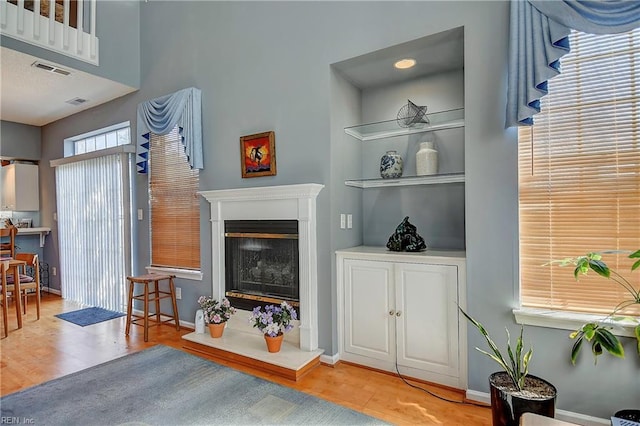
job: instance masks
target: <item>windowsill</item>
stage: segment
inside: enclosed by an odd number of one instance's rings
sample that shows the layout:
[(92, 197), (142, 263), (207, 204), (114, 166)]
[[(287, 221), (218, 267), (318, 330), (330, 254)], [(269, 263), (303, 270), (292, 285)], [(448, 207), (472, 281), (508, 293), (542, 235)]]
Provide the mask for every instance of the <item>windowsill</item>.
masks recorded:
[(172, 268), (151, 266), (147, 266), (146, 269), (148, 273), (170, 274), (174, 275), (178, 278), (192, 280), (202, 281), (203, 275), (201, 271)]
[[(604, 315), (597, 315), (539, 309), (529, 308), (521, 308), (512, 310), (518, 324), (560, 329), (574, 331), (581, 327), (584, 323), (591, 322), (602, 322)], [(613, 326), (612, 333), (619, 336), (634, 337), (633, 328), (637, 325), (630, 322), (614, 321), (609, 320), (605, 324)]]

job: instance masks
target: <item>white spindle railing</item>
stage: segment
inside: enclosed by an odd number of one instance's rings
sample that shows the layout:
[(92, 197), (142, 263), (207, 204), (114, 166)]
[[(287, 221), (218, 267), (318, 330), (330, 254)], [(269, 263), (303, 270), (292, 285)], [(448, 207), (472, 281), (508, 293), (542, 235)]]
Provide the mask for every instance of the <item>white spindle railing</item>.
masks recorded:
[[(25, 0), (19, 0), (11, 2), (7, 0), (0, 0), (0, 33), (6, 36), (97, 65), (99, 64), (98, 55), (99, 42), (96, 33), (96, 12), (97, 0), (88, 0), (88, 12), (85, 18), (85, 1), (76, 1), (77, 15), (75, 23), (70, 21), (71, 9), (71, 0), (62, 0), (63, 16), (60, 23), (56, 17), (56, 0), (33, 0), (34, 12), (25, 8)], [(49, 11), (48, 16), (42, 16), (40, 12), (42, 4), (49, 4)], [(88, 19), (89, 29), (85, 29), (85, 23)]]
[[(39, 19), (39, 15), (35, 13), (33, 15), (34, 34), (34, 38), (38, 40), (40, 39), (40, 27), (38, 24)], [(34, 10), (40, 10), (41, 4), (40, 0), (35, 0), (34, 5)]]

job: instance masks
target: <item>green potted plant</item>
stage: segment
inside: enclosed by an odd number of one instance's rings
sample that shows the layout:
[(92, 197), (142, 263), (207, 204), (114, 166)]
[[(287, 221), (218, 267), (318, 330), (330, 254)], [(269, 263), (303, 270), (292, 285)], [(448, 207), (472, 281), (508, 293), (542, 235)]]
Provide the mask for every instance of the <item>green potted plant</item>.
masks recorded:
[[(596, 362), (598, 356), (602, 355), (604, 350), (617, 357), (624, 358), (624, 348), (618, 337), (609, 331), (615, 322), (635, 325), (634, 332), (637, 342), (637, 352), (640, 357), (640, 320), (636, 317), (618, 314), (623, 310), (633, 305), (640, 305), (640, 288), (635, 288), (631, 281), (609, 267), (602, 259), (603, 254), (621, 253), (617, 251), (607, 251), (603, 252), (593, 252), (583, 256), (554, 261), (562, 266), (575, 265), (574, 274), (576, 280), (582, 275), (586, 275), (590, 269), (601, 276), (611, 280), (619, 285), (629, 294), (629, 298), (618, 303), (607, 316), (596, 322), (587, 322), (569, 335), (575, 342), (571, 351), (571, 360), (574, 365), (585, 339), (591, 344), (593, 356)], [(640, 267), (640, 249), (627, 256), (632, 259), (639, 259), (631, 267), (632, 272)]]
[[(637, 352), (640, 358), (640, 318), (629, 315), (621, 315), (620, 313), (627, 308), (634, 305), (640, 305), (640, 288), (636, 288), (631, 281), (609, 267), (602, 259), (602, 254), (611, 254), (622, 253), (619, 251), (590, 252), (587, 255), (564, 259), (556, 262), (563, 266), (571, 265), (575, 266), (574, 273), (576, 280), (582, 275), (586, 275), (590, 270), (603, 277), (611, 280), (623, 288), (629, 297), (617, 304), (610, 313), (599, 321), (587, 322), (570, 334), (570, 338), (575, 340), (571, 350), (571, 360), (574, 366), (585, 340), (590, 343), (595, 363), (600, 355), (606, 351), (612, 355), (621, 358), (625, 357), (624, 348), (619, 338), (610, 331), (613, 325), (622, 323), (633, 326)], [(613, 417), (640, 422), (640, 409), (624, 409), (615, 413)], [(638, 259), (631, 265), (631, 273), (640, 267), (640, 249), (628, 255), (629, 259)]]
[(521, 417), (525, 412), (529, 412), (553, 418), (555, 414), (555, 402), (557, 391), (553, 385), (545, 380), (529, 374), (529, 365), (533, 352), (532, 347), (524, 353), (523, 334), (523, 327), (520, 328), (520, 332), (514, 349), (511, 345), (509, 332), (506, 328), (507, 340), (506, 355), (500, 351), (482, 324), (470, 317), (462, 308), (458, 308), (461, 312), (477, 329), (485, 339), (491, 351), (486, 351), (476, 347), (477, 350), (492, 359), (502, 367), (503, 371), (495, 372), (489, 376), (492, 416), (493, 426), (517, 426)]

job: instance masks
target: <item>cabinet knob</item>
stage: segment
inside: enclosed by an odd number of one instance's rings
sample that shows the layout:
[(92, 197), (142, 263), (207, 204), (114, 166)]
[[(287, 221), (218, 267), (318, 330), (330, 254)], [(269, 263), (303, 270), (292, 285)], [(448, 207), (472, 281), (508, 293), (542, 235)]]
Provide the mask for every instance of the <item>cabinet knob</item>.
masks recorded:
[(397, 311), (395, 315), (398, 317), (402, 316), (401, 315), (401, 311)]
[(389, 313), (390, 316), (392, 316), (396, 313), (395, 312), (394, 310), (390, 310)]

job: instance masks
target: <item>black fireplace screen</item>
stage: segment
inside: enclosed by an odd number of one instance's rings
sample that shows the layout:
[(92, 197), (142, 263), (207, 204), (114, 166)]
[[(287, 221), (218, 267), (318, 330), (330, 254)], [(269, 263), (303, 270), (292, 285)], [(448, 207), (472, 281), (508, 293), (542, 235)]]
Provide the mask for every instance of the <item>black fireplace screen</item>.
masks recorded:
[(297, 308), (299, 304), (298, 245), (298, 222), (294, 220), (279, 220), (273, 221), (260, 220), (256, 221), (225, 221), (225, 258), (226, 296), (236, 308), (249, 309), (259, 305), (278, 303), (285, 300)]

